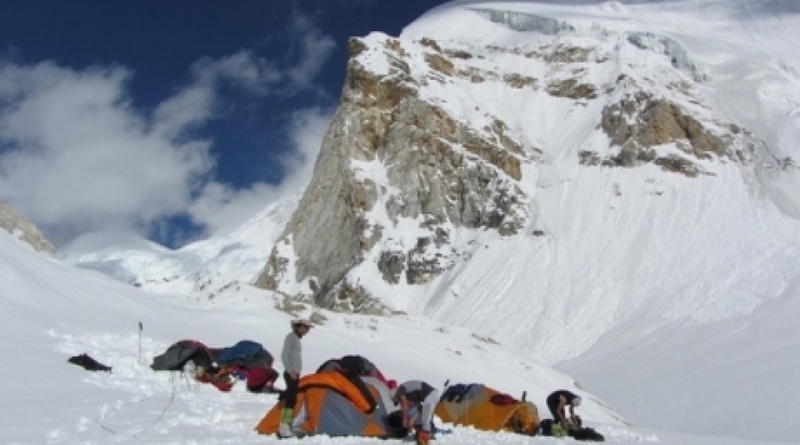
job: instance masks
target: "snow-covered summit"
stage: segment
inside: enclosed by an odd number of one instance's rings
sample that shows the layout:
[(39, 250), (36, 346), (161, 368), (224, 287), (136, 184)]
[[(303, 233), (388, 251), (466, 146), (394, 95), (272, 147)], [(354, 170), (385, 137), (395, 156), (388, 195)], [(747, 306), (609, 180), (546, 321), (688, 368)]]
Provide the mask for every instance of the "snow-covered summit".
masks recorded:
[[(798, 20), (784, 2), (765, 13), (766, 2), (613, 3), (568, 5), (545, 2), (459, 2), (435, 9), (408, 26), (397, 39), (377, 32), (350, 42), (351, 59), (342, 104), (323, 144), (313, 180), (257, 284), (319, 303), (374, 310), (367, 302), (374, 298), (395, 309), (432, 316), (445, 322), (508, 338), (513, 344), (552, 362), (585, 352), (602, 335), (627, 319), (646, 319), (657, 325), (674, 322), (707, 323), (747, 314), (795, 278), (792, 268), (799, 239), (792, 209), (799, 201), (791, 186), (799, 177), (793, 159), (779, 158), (775, 141), (781, 124), (800, 102), (800, 88), (791, 68), (799, 63), (782, 40), (797, 30), (760, 32)], [(741, 106), (739, 88), (758, 93), (758, 114)], [(489, 301), (499, 303), (492, 311), (465, 310)], [(742, 74), (734, 88), (730, 77)], [(768, 94), (781, 84), (782, 94)], [(514, 323), (493, 323), (497, 317)], [(652, 303), (665, 310), (652, 312)]]

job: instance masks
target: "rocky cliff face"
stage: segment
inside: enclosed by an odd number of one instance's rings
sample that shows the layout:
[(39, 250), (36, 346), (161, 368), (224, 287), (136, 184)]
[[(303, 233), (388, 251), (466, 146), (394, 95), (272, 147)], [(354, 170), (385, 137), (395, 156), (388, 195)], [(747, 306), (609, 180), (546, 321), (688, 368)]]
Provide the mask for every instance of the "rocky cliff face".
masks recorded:
[[(380, 261), (372, 267), (389, 283), (425, 284), (453, 262), (454, 251), (449, 255), (437, 255), (434, 250), (448, 244), (451, 226), (493, 230), (505, 235), (518, 234), (528, 215), (525, 195), (516, 182), (521, 178), (521, 164), (535, 159), (536, 150), (523, 145), (502, 120), (494, 119), (482, 128), (473, 128), (418, 94), (422, 85), (452, 74), (451, 56), (444, 55), (431, 40), (417, 43), (433, 49), (427, 56), (429, 70), (422, 78), (412, 73), (406, 61), (407, 54), (399, 40), (386, 38), (379, 48), (369, 49), (362, 40), (352, 39), (348, 48), (352, 57), (340, 106), (324, 140), (313, 178), (296, 212), (256, 285), (280, 291), (282, 280), (305, 282), (316, 303), (327, 307), (346, 306), (356, 310), (372, 310), (379, 306), (369, 292), (347, 279), (347, 273), (362, 262), (370, 250), (379, 249)], [(389, 241), (387, 231), (404, 221), (410, 221), (415, 231), (412, 249), (398, 249), (401, 240)], [(358, 55), (370, 50), (381, 53), (389, 63), (389, 73), (380, 76), (365, 68)]]
[(55, 253), (55, 249), (51, 242), (47, 240), (35, 225), (8, 205), (0, 202), (0, 228), (4, 229), (10, 233), (15, 235), (20, 239), (31, 245), (35, 250), (52, 255)]
[[(717, 115), (696, 90), (707, 79), (676, 40), (656, 34), (638, 32), (618, 35), (595, 26), (583, 35), (569, 24), (529, 14), (477, 9), (472, 13), (526, 35), (529, 41), (505, 46), (434, 38), (398, 39), (379, 34), (349, 41), (350, 60), (340, 105), (322, 145), (313, 179), (255, 285), (332, 308), (365, 312), (387, 312), (371, 283), (375, 278), (387, 285), (424, 286), (469, 257), (463, 235), (459, 243), (454, 243), (455, 234), (491, 231), (504, 238), (545, 234), (540, 230), (525, 231), (527, 226), (536, 226), (535, 171), (555, 153), (572, 153), (571, 162), (584, 168), (635, 168), (655, 164), (666, 174), (713, 176), (717, 165), (728, 163), (752, 164), (758, 160), (778, 164), (749, 132)], [(589, 127), (582, 142), (565, 145), (565, 136), (553, 133), (556, 117)], [(629, 59), (632, 53), (652, 61), (658, 69), (642, 73)], [(494, 98), (487, 91), (502, 92)]]

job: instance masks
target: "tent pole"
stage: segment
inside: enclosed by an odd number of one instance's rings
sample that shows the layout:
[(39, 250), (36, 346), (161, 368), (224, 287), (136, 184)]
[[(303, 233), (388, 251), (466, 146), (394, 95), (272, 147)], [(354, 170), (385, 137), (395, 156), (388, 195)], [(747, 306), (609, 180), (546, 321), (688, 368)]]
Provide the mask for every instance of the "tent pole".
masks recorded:
[(141, 321), (139, 321), (138, 343), (138, 361), (141, 365), (142, 363), (142, 353), (141, 355), (142, 348), (141, 341), (142, 337), (143, 325)]

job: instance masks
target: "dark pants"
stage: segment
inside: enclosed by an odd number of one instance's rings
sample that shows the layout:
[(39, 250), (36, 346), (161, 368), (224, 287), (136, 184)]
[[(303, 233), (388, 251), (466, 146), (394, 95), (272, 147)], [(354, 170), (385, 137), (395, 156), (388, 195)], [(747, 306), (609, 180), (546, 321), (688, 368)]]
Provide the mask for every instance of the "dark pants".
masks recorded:
[(560, 398), (558, 394), (552, 394), (547, 398), (546, 402), (555, 422), (559, 422), (566, 421), (565, 411), (562, 409), (559, 414), (558, 410), (559, 400)]
[(283, 398), (284, 408), (294, 409), (296, 402), (296, 398), (298, 390), (299, 379), (293, 379), (288, 372), (284, 372), (283, 377), (286, 385), (286, 389), (283, 393)]

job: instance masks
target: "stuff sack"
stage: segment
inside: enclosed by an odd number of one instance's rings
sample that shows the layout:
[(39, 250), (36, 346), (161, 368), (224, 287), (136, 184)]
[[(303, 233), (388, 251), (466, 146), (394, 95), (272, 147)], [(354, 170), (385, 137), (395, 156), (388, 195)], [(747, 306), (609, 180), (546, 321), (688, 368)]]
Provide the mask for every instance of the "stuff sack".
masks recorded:
[(112, 368), (101, 363), (84, 353), (80, 355), (71, 357), (68, 360), (68, 362), (82, 367), (87, 370), (92, 371), (98, 371), (111, 372)]
[(569, 430), (569, 436), (573, 437), (575, 440), (584, 441), (593, 441), (604, 442), (604, 436), (603, 436), (592, 428), (582, 427), (583, 428), (573, 429)]

